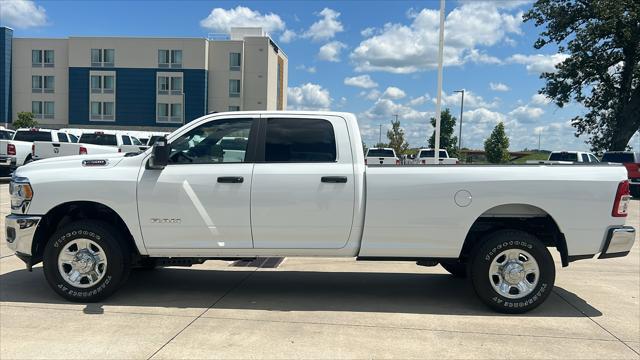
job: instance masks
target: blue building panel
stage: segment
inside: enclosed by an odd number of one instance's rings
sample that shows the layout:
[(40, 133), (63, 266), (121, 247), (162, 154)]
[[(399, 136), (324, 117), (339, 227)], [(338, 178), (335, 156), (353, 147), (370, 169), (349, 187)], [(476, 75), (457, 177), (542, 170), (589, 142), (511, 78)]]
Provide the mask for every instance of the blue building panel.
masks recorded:
[(11, 74), (12, 48), (13, 30), (6, 27), (0, 27), (0, 123), (10, 123), (12, 119), (11, 102)]
[[(186, 123), (206, 114), (207, 90), (207, 74), (205, 69), (171, 69), (111, 68), (107, 69), (116, 73), (115, 88), (116, 97), (115, 102), (115, 123), (109, 121), (108, 125), (125, 126), (156, 126), (161, 127), (174, 126), (178, 127), (180, 124), (173, 125), (156, 123), (156, 114), (157, 72), (181, 72), (183, 76), (184, 108)], [(89, 121), (89, 78), (91, 70), (100, 71), (107, 70), (103, 68), (88, 68), (70, 67), (69, 72), (69, 125), (96, 125), (103, 122)]]

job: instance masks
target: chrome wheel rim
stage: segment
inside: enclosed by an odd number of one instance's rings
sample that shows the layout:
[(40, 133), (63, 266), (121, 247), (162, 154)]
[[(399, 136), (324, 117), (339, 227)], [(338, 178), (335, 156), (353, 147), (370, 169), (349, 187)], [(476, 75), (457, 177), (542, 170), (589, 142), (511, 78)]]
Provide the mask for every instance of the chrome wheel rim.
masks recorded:
[(539, 280), (540, 272), (538, 264), (534, 257), (526, 251), (521, 249), (509, 249), (500, 253), (493, 259), (489, 269), (489, 280), (495, 291), (502, 296), (511, 299), (519, 299), (527, 296), (534, 290)]
[(94, 286), (101, 281), (105, 274), (107, 269), (107, 258), (105, 252), (97, 243), (92, 240), (83, 238), (79, 238), (71, 241), (64, 246), (58, 256), (58, 266), (60, 274), (67, 283), (78, 288), (86, 288)]

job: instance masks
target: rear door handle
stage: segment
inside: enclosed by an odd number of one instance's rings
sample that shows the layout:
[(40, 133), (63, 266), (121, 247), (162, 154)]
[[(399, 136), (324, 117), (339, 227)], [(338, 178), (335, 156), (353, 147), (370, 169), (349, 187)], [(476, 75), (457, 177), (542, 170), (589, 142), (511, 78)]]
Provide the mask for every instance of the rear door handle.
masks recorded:
[(228, 177), (218, 177), (217, 180), (218, 183), (243, 183), (244, 180), (243, 177), (239, 176), (232, 176)]
[(321, 182), (330, 183), (346, 183), (347, 181), (347, 177), (345, 176), (325, 176), (321, 177)]

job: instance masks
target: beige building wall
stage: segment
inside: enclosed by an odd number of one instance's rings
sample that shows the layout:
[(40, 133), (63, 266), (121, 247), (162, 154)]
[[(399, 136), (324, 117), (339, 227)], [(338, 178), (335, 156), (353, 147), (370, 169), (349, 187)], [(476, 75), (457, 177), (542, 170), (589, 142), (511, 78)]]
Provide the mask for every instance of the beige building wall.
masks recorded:
[[(243, 93), (242, 89), (244, 88), (243, 69), (245, 61), (244, 46), (243, 41), (211, 41), (209, 44), (208, 56), (209, 60), (208, 69), (208, 112), (222, 112), (229, 111), (229, 106), (239, 106), (243, 111)], [(229, 79), (239, 79), (241, 86), (240, 97), (229, 97)], [(241, 66), (240, 70), (230, 70), (230, 53), (241, 53)]]
[[(36, 119), (42, 127), (68, 124), (68, 39), (14, 38), (12, 52), (12, 118), (17, 119), (17, 112), (32, 112), (32, 101), (54, 101), (54, 117), (50, 119), (38, 118)], [(32, 93), (32, 79), (33, 75), (42, 76), (54, 76), (54, 93)], [(54, 50), (54, 67), (32, 67), (32, 50)]]

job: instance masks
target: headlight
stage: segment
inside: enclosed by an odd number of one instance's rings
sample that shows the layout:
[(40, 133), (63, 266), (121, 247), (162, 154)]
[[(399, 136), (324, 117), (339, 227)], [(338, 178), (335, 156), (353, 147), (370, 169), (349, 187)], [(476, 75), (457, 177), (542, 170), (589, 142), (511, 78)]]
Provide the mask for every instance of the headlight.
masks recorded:
[(10, 183), (9, 189), (11, 201), (11, 207), (12, 211), (21, 211), (22, 213), (26, 213), (29, 204), (33, 196), (33, 191), (30, 184), (28, 178), (18, 177), (12, 179)]

